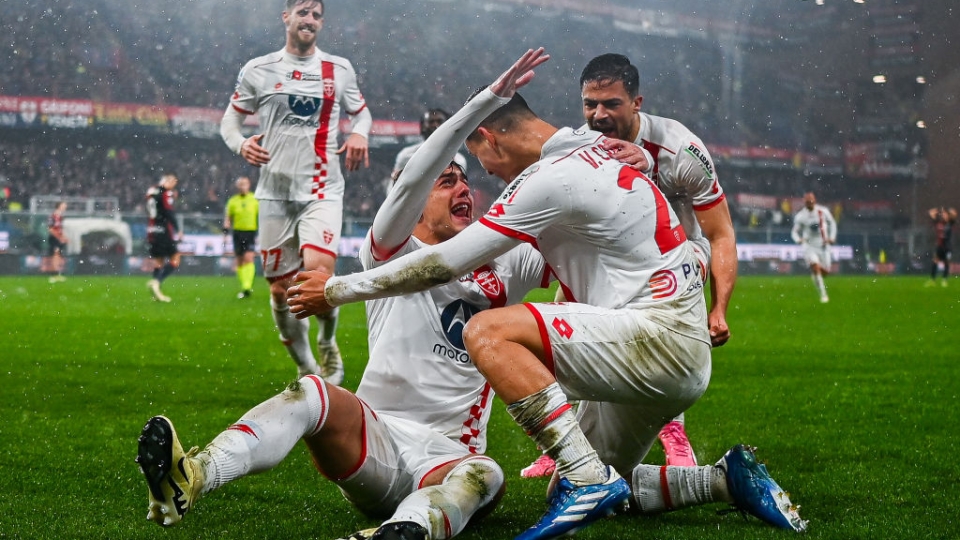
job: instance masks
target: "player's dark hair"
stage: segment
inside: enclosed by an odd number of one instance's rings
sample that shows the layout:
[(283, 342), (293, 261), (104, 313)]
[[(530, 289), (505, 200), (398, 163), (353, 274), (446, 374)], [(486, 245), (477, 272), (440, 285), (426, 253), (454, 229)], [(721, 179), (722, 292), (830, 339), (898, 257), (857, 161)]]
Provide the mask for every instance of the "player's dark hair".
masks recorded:
[(441, 108), (431, 108), (424, 112), (422, 116), (420, 121), (422, 125), (432, 117), (437, 116), (441, 116), (445, 122), (451, 116), (449, 112)]
[(632, 98), (637, 97), (639, 90), (639, 72), (626, 56), (614, 53), (608, 53), (596, 57), (589, 61), (582, 71), (580, 81), (581, 89), (586, 82), (595, 82), (604, 86), (620, 81), (628, 95)]
[(303, 3), (309, 3), (315, 2), (319, 4), (321, 8), (321, 15), (325, 14), (325, 7), (322, 0), (286, 0), (285, 5), (286, 11), (290, 11), (296, 6)]
[[(515, 93), (508, 103), (495, 110), (482, 121), (478, 127), (483, 127), (492, 131), (511, 131), (520, 121), (534, 119), (539, 117), (534, 113), (525, 100), (519, 93)], [(488, 87), (484, 86), (473, 92), (467, 101), (474, 99), (477, 95)], [(479, 138), (478, 130), (474, 130), (467, 138), (468, 142)]]
[(437, 117), (441, 118), (441, 124), (450, 118), (450, 113), (443, 109), (439, 108), (431, 108), (424, 112), (420, 119), (420, 131), (422, 136), (426, 138), (431, 133), (427, 133), (429, 128), (428, 123), (432, 118)]

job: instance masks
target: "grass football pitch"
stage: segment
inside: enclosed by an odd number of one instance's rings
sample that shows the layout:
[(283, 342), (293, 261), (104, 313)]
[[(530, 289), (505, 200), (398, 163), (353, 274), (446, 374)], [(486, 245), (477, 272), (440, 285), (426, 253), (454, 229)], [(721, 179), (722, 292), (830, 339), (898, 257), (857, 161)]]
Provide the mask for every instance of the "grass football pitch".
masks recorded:
[[(76, 277), (54, 285), (39, 277), (0, 277), (0, 538), (215, 539), (336, 538), (376, 524), (352, 509), (331, 483), (315, 472), (302, 443), (276, 470), (238, 480), (203, 498), (176, 528), (164, 529), (146, 520), (147, 489), (134, 461), (140, 428), (151, 415), (165, 414), (174, 421), (184, 446), (203, 445), (252, 406), (282, 390), (296, 373), (274, 330), (262, 279), (250, 300), (237, 300), (235, 279), (173, 276), (163, 287), (173, 303), (154, 303), (141, 277)], [(700, 463), (712, 463), (737, 442), (754, 445), (775, 479), (789, 492), (810, 524), (808, 538), (960, 539), (960, 337), (960, 279), (947, 288), (926, 288), (922, 277), (833, 277), (828, 280), (831, 302), (821, 306), (808, 277), (741, 277), (728, 318), (734, 335), (730, 343), (714, 352), (713, 378), (706, 395), (687, 412), (687, 428)], [(462, 534), (463, 539), (510, 539), (534, 522), (543, 512), (545, 480), (520, 479), (518, 471), (538, 455), (534, 446), (496, 402), (489, 438), (489, 451), (507, 473), (507, 495), (494, 513)], [(734, 513), (719, 515), (721, 504), (650, 517), (619, 517), (598, 523), (577, 534), (581, 539), (773, 539), (790, 535)], [(356, 388), (367, 353), (363, 308), (356, 304), (343, 308), (338, 337), (347, 365), (346, 388)], [(662, 464), (662, 452), (656, 446), (646, 462)]]

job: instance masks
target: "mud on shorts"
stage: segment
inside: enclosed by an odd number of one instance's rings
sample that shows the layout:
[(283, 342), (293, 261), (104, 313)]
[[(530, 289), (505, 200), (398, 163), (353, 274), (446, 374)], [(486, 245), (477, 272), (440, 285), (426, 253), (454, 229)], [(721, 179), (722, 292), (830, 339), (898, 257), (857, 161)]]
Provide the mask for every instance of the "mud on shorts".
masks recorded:
[(465, 446), (422, 424), (393, 416), (376, 413), (366, 403), (360, 400), (365, 420), (365, 453), (356, 469), (341, 479), (333, 479), (347, 500), (366, 515), (383, 519), (390, 516), (404, 498), (421, 487), (424, 477), (439, 467), (471, 455)]

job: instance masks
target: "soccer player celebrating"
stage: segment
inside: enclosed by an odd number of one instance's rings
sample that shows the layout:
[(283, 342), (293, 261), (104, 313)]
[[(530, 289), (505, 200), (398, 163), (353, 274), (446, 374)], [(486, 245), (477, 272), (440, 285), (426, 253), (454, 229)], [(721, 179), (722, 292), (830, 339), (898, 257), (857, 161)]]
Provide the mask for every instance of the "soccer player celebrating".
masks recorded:
[[(479, 311), (521, 301), (529, 290), (546, 284), (547, 271), (542, 257), (530, 245), (520, 247), (462, 274), (458, 280), (429, 291), (372, 301), (367, 304), (370, 358), (356, 395), (313, 375), (304, 376), (281, 393), (250, 410), (201, 451), (184, 452), (170, 420), (160, 415), (149, 420), (142, 431), (137, 459), (149, 485), (149, 519), (166, 526), (177, 524), (200, 496), (246, 474), (262, 472), (276, 466), (301, 438), (305, 441), (319, 470), (338, 485), (348, 499), (364, 513), (389, 518), (380, 527), (354, 534), (353, 539), (443, 540), (458, 534), (478, 510), (491, 510), (503, 491), (503, 472), (493, 460), (483, 455), (493, 396), (489, 385), (473, 365), (463, 346), (462, 327)], [(479, 111), (450, 121), (442, 136), (429, 139), (410, 160), (376, 216), (359, 256), (366, 269), (377, 267), (402, 256), (451, 239), (473, 221), (473, 200), (462, 166), (452, 161), (460, 144), (451, 134), (470, 131), (497, 103), (478, 103)], [(506, 96), (529, 79), (530, 61), (517, 63), (491, 86), (493, 93)]]
[(256, 237), (257, 236), (258, 202), (250, 191), (251, 183), (249, 177), (243, 176), (235, 181), (238, 192), (229, 199), (225, 207), (223, 227), (224, 235), (232, 230), (233, 247), (236, 260), (236, 275), (240, 285), (240, 291), (237, 298), (248, 298), (251, 294), (256, 271), (254, 262)]
[(829, 299), (824, 281), (825, 277), (829, 274), (831, 266), (831, 245), (835, 243), (837, 231), (836, 223), (829, 209), (816, 203), (816, 195), (812, 192), (806, 192), (804, 196), (804, 207), (794, 217), (794, 222), (791, 233), (793, 241), (803, 246), (805, 259), (811, 272), (811, 278), (818, 291), (821, 303), (828, 303)]
[(178, 183), (178, 178), (172, 174), (164, 174), (157, 185), (148, 189), (146, 204), (148, 216), (148, 235), (149, 253), (154, 263), (153, 276), (147, 284), (156, 301), (168, 303), (172, 300), (162, 292), (161, 285), (180, 265), (180, 256), (177, 243), (183, 239), (183, 234), (179, 227), (174, 208), (177, 195), (174, 189)]
[[(221, 134), (228, 147), (261, 170), (255, 196), (260, 202), (259, 232), (264, 275), (270, 284), (272, 313), (282, 340), (302, 375), (317, 373), (337, 385), (343, 381), (342, 362), (335, 338), (337, 310), (319, 316), (318, 344), (319, 366), (309, 339), (309, 322), (295, 319), (289, 312), (285, 292), (300, 267), (334, 273), (341, 232), (344, 183), (338, 155), (344, 154), (347, 171), (370, 165), (367, 140), (373, 119), (357, 84), (356, 74), (349, 60), (320, 51), (315, 44), (322, 25), (324, 8), (322, 0), (287, 0), (282, 16), (286, 29), (286, 48), (249, 61), (240, 72), (236, 88), (221, 122)], [(261, 132), (245, 139), (240, 130), (246, 115), (258, 114)], [(349, 116), (351, 132), (338, 150), (339, 121), (342, 110)]]
[[(530, 304), (492, 309), (475, 315), (464, 329), (464, 341), (473, 362), (506, 404), (512, 417), (556, 463), (559, 480), (550, 491), (550, 506), (539, 522), (518, 537), (522, 540), (557, 538), (621, 509), (630, 499), (645, 514), (707, 502), (727, 502), (774, 525), (801, 531), (805, 526), (783, 490), (771, 479), (748, 446), (736, 445), (712, 467), (664, 467), (640, 464), (663, 425), (701, 397), (709, 381), (711, 348), (700, 263), (662, 192), (642, 173), (615, 160), (599, 146), (604, 137), (594, 132), (557, 128), (537, 117), (518, 93), (507, 100), (487, 88), (475, 95), (466, 107), (478, 114), (490, 104), (502, 104), (465, 135), (467, 148), (489, 172), (510, 183), (485, 216), (448, 241), (412, 253), (377, 268), (343, 277), (303, 271), (289, 292), (291, 309), (300, 318), (346, 303), (417, 291), (452, 281), (470, 269), (525, 242), (536, 246), (557, 276), (569, 302)], [(543, 48), (527, 52), (521, 61), (546, 60)], [(567, 400), (580, 400), (579, 424)]]
[[(645, 149), (653, 160), (648, 166), (651, 178), (664, 194), (678, 217), (704, 268), (709, 271), (711, 298), (708, 326), (713, 347), (722, 346), (730, 337), (726, 314), (737, 276), (737, 257), (735, 233), (724, 193), (719, 183), (713, 162), (703, 142), (682, 124), (674, 120), (640, 112), (643, 97), (639, 92), (639, 71), (626, 56), (610, 53), (595, 57), (584, 67), (580, 79), (583, 114), (587, 128), (598, 131), (611, 138), (631, 142)], [(663, 446), (667, 465), (694, 466), (697, 459), (684, 429), (684, 415), (680, 414), (665, 425), (658, 436)], [(537, 476), (552, 473), (553, 468), (548, 457), (542, 456), (527, 469), (525, 476)], [(612, 146), (611, 155), (619, 158), (620, 147)]]

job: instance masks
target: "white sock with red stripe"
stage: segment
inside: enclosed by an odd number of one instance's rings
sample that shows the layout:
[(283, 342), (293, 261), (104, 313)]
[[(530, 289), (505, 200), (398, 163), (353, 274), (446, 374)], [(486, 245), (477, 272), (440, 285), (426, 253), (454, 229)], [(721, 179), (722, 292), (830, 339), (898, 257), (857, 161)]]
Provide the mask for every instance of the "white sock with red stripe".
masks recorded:
[(281, 393), (261, 403), (246, 413), (235, 423), (215, 437), (197, 457), (204, 463), (205, 479), (204, 494), (240, 477), (269, 470), (279, 464), (303, 437), (314, 434), (323, 427), (328, 414), (329, 400), (325, 382), (318, 376), (310, 375), (292, 383)]
[(508, 411), (517, 422), (545, 453), (555, 460), (559, 476), (579, 486), (601, 483), (607, 480), (608, 476), (605, 465), (601, 461), (581, 430), (572, 409), (558, 383), (554, 383), (549, 386), (508, 406)]
[(270, 300), (272, 315), (281, 339), (298, 368), (298, 372), (301, 376), (312, 373), (319, 373), (320, 369), (315, 359), (309, 337), (310, 324), (309, 319), (297, 319), (290, 311), (288, 306), (284, 305), (278, 306), (271, 295)]
[(724, 502), (732, 501), (729, 495), (724, 472), (713, 466), (683, 467), (648, 465), (639, 465), (633, 470), (632, 481), (633, 506), (642, 514), (654, 514), (717, 501)]
[(461, 532), (475, 512), (493, 501), (503, 485), (504, 481), (503, 471), (495, 461), (485, 456), (473, 456), (465, 459), (454, 467), (447, 475), (441, 484), (420, 489), (407, 496), (399, 505), (396, 511), (386, 523), (405, 521), (411, 521), (426, 527), (429, 540), (445, 540)]

